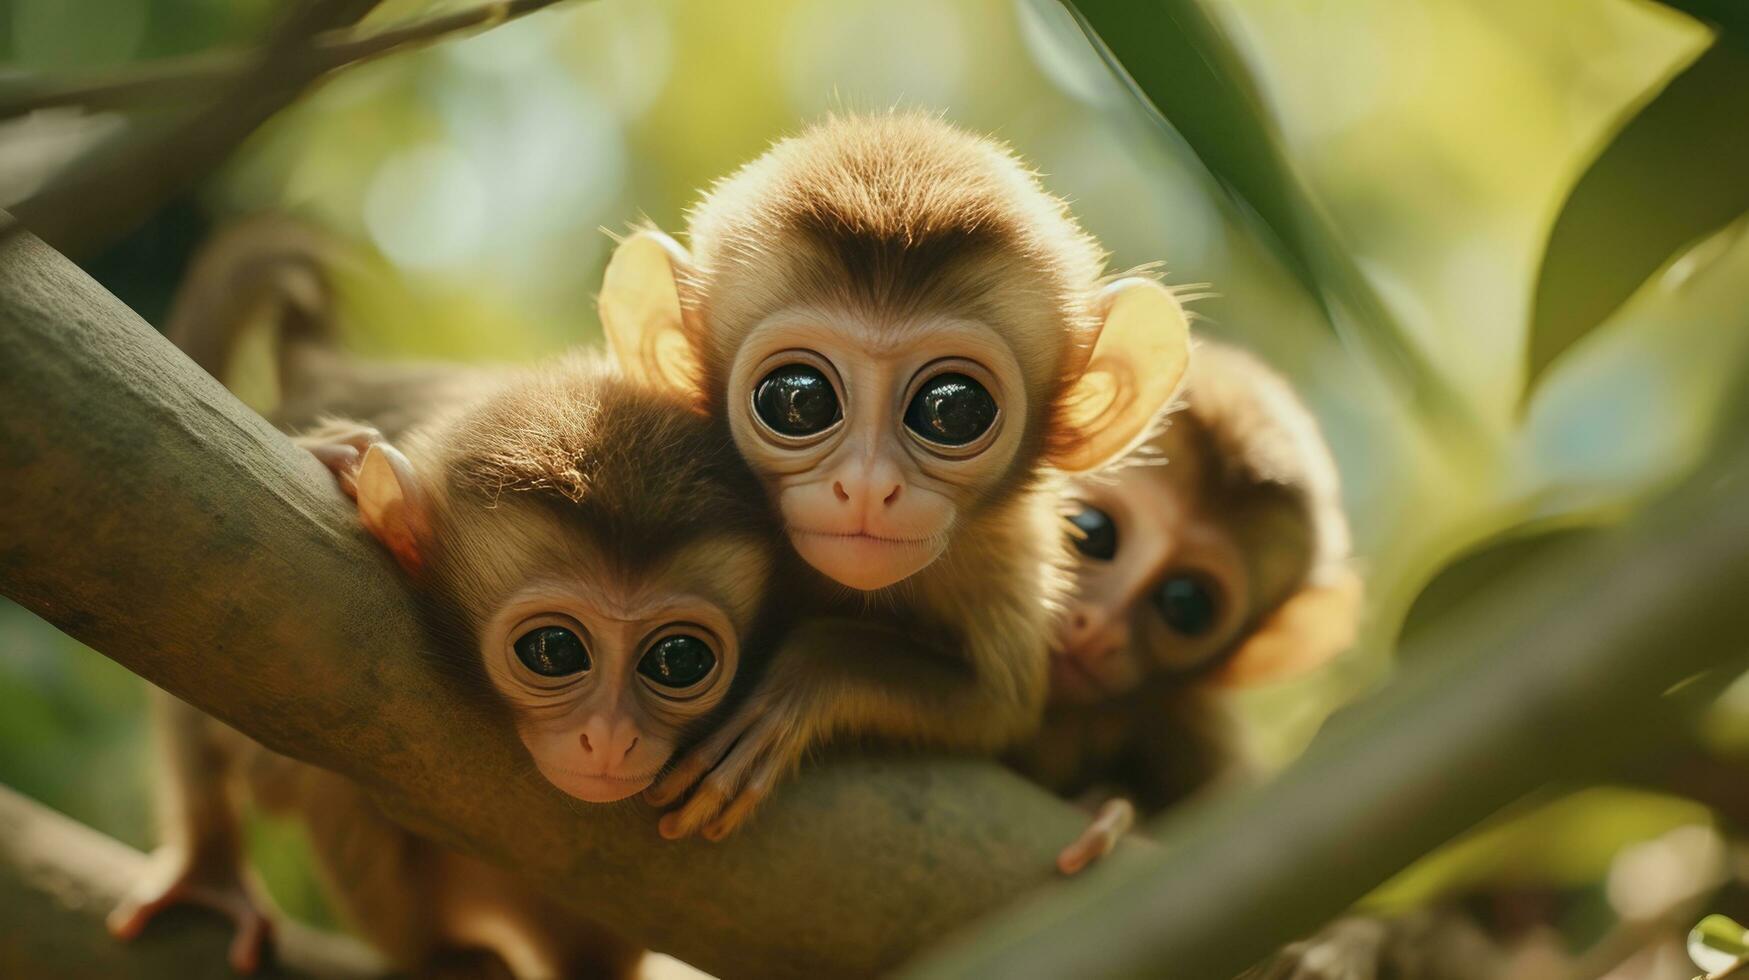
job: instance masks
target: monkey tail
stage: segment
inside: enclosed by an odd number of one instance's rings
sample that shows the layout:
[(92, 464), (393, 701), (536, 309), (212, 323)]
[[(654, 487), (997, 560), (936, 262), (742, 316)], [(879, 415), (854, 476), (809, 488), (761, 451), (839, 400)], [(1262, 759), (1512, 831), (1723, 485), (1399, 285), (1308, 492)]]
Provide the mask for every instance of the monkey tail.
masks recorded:
[(333, 340), (334, 292), (329, 272), (335, 252), (333, 243), (310, 227), (283, 215), (269, 214), (246, 219), (219, 232), (197, 253), (173, 301), (165, 335), (200, 366), (218, 379), (225, 381), (240, 337), (249, 326), (264, 317), (277, 336), (277, 365), (282, 391), (288, 386), (298, 348), (329, 347)]

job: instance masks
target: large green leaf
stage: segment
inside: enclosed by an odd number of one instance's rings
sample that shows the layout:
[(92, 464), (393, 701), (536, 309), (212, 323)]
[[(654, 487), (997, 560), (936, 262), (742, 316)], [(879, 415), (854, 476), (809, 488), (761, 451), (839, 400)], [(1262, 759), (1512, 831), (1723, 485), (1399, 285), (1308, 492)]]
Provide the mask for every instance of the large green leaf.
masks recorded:
[(1397, 377), (1432, 417), (1448, 419), (1467, 414), (1445, 380), (1408, 339), (1360, 271), (1330, 219), (1288, 157), (1273, 114), (1251, 70), (1222, 25), (1199, 0), (1064, 0), (1106, 62), (1159, 117), (1177, 131), (1221, 184), (1266, 226), (1286, 265), (1323, 306), (1333, 326)]
[(1551, 232), (1537, 286), (1528, 356), (1526, 393), (1556, 359), (1604, 322), (1644, 281), (1678, 250), (1749, 210), (1749, 50), (1727, 41), (1714, 44), (1625, 123), (1580, 179), (1562, 209)]

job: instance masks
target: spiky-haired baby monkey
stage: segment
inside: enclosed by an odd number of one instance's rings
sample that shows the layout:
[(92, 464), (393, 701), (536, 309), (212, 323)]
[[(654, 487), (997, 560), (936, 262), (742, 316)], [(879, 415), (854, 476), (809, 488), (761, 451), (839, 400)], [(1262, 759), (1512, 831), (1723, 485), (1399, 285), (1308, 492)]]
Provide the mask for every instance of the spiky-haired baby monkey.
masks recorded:
[[(736, 454), (695, 411), (588, 358), (570, 357), (533, 369), (484, 371), (434, 365), (373, 371), (355, 362), (338, 387), (332, 370), (310, 379), (285, 371), (288, 411), (363, 410), (356, 422), (330, 418), (298, 438), (338, 475), (367, 529), (389, 549), (423, 596), (446, 673), (502, 706), (543, 777), (587, 803), (620, 800), (640, 792), (722, 705), (759, 629), (764, 590), (781, 545), (759, 487)], [(151, 872), (110, 920), (117, 935), (135, 935), (159, 909), (183, 900), (211, 905), (238, 921), (231, 961), (244, 971), (256, 966), (266, 923), (243, 880), (237, 818), (227, 788), (239, 782), (261, 806), (301, 817), (336, 901), (362, 934), (400, 966), (413, 967), (457, 948), (487, 948), (501, 955), (518, 976), (619, 975), (629, 972), (638, 953), (493, 867), (431, 845), (387, 820), (362, 789), (337, 775), (275, 755), (184, 704), (165, 700), (164, 842)], [(182, 300), (181, 312), (205, 308), (217, 321), (180, 317), (173, 333), (220, 370), (231, 340), (186, 336), (188, 330), (233, 330), (232, 314), (259, 300), (293, 343), (311, 341), (325, 316), (321, 270), (291, 230), (257, 226), (219, 243)], [(309, 366), (311, 352), (288, 351), (284, 364)], [(282, 418), (293, 429), (308, 419)]]
[(1221, 690), (1280, 679), (1322, 663), (1353, 643), (1360, 616), (1362, 586), (1349, 564), (1350, 536), (1341, 505), (1336, 466), (1312, 416), (1281, 377), (1241, 350), (1201, 339), (1187, 379), (1184, 405), (1130, 463), (1072, 487), (1071, 540), (1079, 555), (1075, 587), (1052, 650), (1052, 702), (1039, 736), (1012, 757), (1021, 770), (1064, 796), (1111, 795), (1087, 835), (1063, 852), (1058, 864), (1071, 874), (1107, 850), (1129, 824), (1131, 800), (1146, 813), (1154, 813), (1212, 782), (1242, 774), (1246, 764), (1230, 721), (1216, 702)]
[(1176, 390), (1187, 358), (1186, 317), (1171, 293), (1150, 279), (1103, 280), (1104, 253), (1010, 149), (924, 114), (834, 117), (786, 140), (714, 187), (689, 217), (689, 250), (651, 229), (622, 242), (610, 263), (599, 302), (609, 344), (628, 371), (686, 394), (717, 419), (777, 502), (789, 541), (803, 561), (795, 592), (809, 619), (791, 632), (747, 703), (647, 795), (658, 806), (692, 794), (661, 822), (664, 835), (718, 838), (732, 831), (811, 746), (832, 737), (867, 735), (982, 752), (997, 751), (1032, 731), (1044, 706), (1052, 604), (1063, 588), (1054, 474), (1093, 471), (1135, 445)]

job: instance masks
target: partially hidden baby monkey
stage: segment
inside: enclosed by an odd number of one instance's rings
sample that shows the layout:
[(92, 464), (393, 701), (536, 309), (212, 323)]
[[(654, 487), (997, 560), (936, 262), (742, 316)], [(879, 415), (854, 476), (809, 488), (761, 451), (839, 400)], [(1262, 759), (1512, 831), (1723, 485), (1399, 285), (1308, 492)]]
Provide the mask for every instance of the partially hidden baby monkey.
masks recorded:
[(599, 307), (610, 346), (628, 372), (678, 391), (712, 415), (765, 484), (800, 560), (791, 589), (800, 616), (747, 701), (645, 796), (659, 806), (692, 794), (660, 823), (665, 836), (721, 838), (740, 824), (811, 746), (835, 737), (876, 736), (903, 742), (993, 753), (1032, 733), (1044, 707), (1053, 606), (1065, 589), (1056, 501), (1057, 474), (1093, 471), (1135, 446), (1177, 389), (1188, 352), (1185, 314), (1169, 290), (1146, 278), (1104, 279), (1104, 252), (1009, 148), (921, 113), (836, 116), (785, 140), (714, 187), (688, 217), (688, 249), (652, 228), (634, 233), (618, 247), (605, 277)]
[(1150, 815), (1212, 784), (1246, 777), (1248, 764), (1219, 696), (1231, 689), (1283, 679), (1322, 663), (1353, 644), (1361, 611), (1363, 586), (1349, 563), (1350, 535), (1341, 504), (1336, 465), (1314, 419), (1281, 376), (1237, 348), (1198, 338), (1181, 408), (1131, 460), (1071, 487), (1071, 542), (1079, 555), (1075, 596), (1069, 601), (1051, 654), (1052, 699), (1041, 734), (1010, 757), (1019, 770), (1064, 796), (1103, 804), (1087, 833), (1058, 857), (1061, 870), (1072, 874), (1110, 849), (1132, 820), (1135, 806)]
[[(283, 425), (334, 471), (368, 529), (411, 577), (430, 615), (439, 668), (505, 711), (542, 777), (583, 802), (613, 802), (641, 792), (723, 704), (745, 657), (762, 644), (762, 600), (781, 545), (759, 486), (732, 449), (691, 409), (584, 356), (526, 369), (367, 365), (324, 351), (329, 288), (309, 233), (271, 221), (247, 226), (214, 244), (183, 288), (170, 336), (214, 372), (224, 370), (237, 327), (253, 309), (277, 319), (282, 339)], [(246, 883), (233, 790), (240, 788), (265, 809), (296, 814), (307, 827), (325, 881), (345, 917), (398, 967), (416, 968), (460, 948), (492, 950), (519, 976), (630, 976), (641, 953), (498, 869), (426, 842), (386, 819), (362, 788), (340, 776), (275, 754), (189, 706), (161, 698), (163, 844), (149, 874), (109, 919), (115, 934), (131, 938), (161, 909), (181, 901), (210, 905), (238, 923), (229, 959), (242, 972), (256, 968), (267, 923)]]

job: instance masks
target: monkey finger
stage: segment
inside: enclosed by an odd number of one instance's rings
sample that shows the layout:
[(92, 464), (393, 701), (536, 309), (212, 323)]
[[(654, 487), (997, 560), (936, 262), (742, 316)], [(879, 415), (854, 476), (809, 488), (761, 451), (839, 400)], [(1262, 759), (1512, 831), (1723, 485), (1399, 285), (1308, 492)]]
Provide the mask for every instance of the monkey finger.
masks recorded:
[(737, 829), (766, 797), (799, 756), (801, 747), (798, 741), (787, 737), (769, 714), (757, 728), (739, 743), (722, 767), (730, 772), (740, 788), (717, 818), (705, 827), (702, 836), (713, 842), (721, 840)]
[(357, 493), (355, 475), (362, 457), (360, 451), (353, 446), (343, 443), (330, 443), (326, 444), (307, 446), (307, 450), (333, 474), (339, 486), (349, 497), (356, 499)]
[(1135, 814), (1133, 805), (1124, 798), (1114, 798), (1103, 803), (1092, 820), (1077, 839), (1058, 853), (1057, 864), (1059, 871), (1067, 876), (1077, 874), (1089, 864), (1111, 852), (1120, 838), (1133, 826)]
[(713, 771), (680, 807), (664, 815), (658, 825), (659, 834), (669, 840), (678, 840), (692, 835), (713, 819), (736, 790), (725, 778)]
[(643, 800), (653, 806), (665, 806), (676, 800), (722, 762), (751, 723), (745, 715), (730, 719), (716, 732), (691, 750), (672, 770), (643, 792)]

